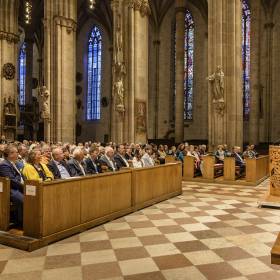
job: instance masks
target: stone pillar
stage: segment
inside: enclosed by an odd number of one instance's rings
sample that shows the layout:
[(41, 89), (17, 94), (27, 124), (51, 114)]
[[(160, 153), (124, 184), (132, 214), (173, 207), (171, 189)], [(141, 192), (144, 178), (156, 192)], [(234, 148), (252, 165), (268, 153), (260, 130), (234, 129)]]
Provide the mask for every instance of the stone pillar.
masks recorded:
[(44, 77), (45, 85), (50, 93), (50, 124), (44, 123), (50, 128), (45, 131), (45, 137), (47, 141), (75, 142), (76, 109), (75, 104), (75, 85), (76, 63), (76, 32), (77, 10), (77, 0), (51, 0), (45, 2), (45, 9), (44, 23), (45, 27), (44, 64)]
[(208, 51), (208, 63), (209, 75), (214, 74), (218, 66), (221, 66), (224, 73), (224, 84), (222, 89), (223, 95), (222, 102), (217, 102), (214, 95), (215, 91), (213, 83), (209, 83), (208, 92), (209, 99), (208, 103), (209, 121), (209, 127), (208, 131), (209, 135), (209, 147), (213, 149), (216, 145), (225, 143), (231, 146), (237, 145), (242, 147), (243, 143), (243, 115), (242, 70), (241, 47), (241, 4), (240, 0), (208, 0), (208, 36), (209, 40)]
[(251, 34), (254, 34), (251, 38), (251, 45), (250, 68), (250, 104), (249, 127), (249, 143), (259, 144), (259, 131), (260, 109), (260, 92), (261, 88), (260, 79), (260, 53), (261, 43), (260, 39), (261, 39), (260, 33), (261, 15), (261, 5), (260, 0), (256, 0), (251, 2)]
[(134, 65), (135, 69), (134, 74), (135, 106), (135, 113), (135, 142), (146, 143), (147, 141), (147, 125), (148, 116), (147, 118), (148, 106), (148, 51), (149, 47), (148, 40), (148, 25), (149, 21), (150, 9), (149, 4), (147, 0), (143, 0), (141, 1), (136, 1), (134, 5), (135, 12), (134, 15), (135, 22), (134, 23)]
[(176, 83), (175, 92), (176, 90), (175, 99), (175, 142), (178, 143), (182, 142), (184, 139), (184, 60), (185, 44), (184, 40), (185, 36), (185, 19), (186, 9), (184, 5), (184, 1), (177, 0), (176, 3), (176, 43), (175, 41), (176, 47), (176, 60), (175, 79)]
[[(16, 135), (16, 130), (8, 132), (3, 126), (4, 118), (3, 120), (4, 98), (12, 97), (10, 98), (15, 101), (17, 110), (17, 71), (18, 45), (19, 40), (18, 31), (18, 20), (19, 0), (0, 0), (0, 67), (0, 71), (1, 75), (0, 78), (0, 133), (6, 135), (6, 137), (13, 141)], [(7, 75), (3, 73), (4, 67), (9, 72)], [(9, 69), (7, 69), (8, 65)]]

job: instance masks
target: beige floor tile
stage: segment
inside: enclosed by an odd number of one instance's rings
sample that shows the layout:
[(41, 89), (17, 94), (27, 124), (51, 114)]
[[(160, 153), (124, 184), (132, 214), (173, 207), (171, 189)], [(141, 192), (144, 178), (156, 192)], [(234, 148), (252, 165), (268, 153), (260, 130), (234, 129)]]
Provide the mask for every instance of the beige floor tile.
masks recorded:
[(194, 223), (190, 224), (184, 224), (180, 226), (183, 227), (186, 231), (190, 232), (197, 231), (210, 230), (208, 229), (210, 228), (205, 225), (201, 223)]
[(153, 257), (167, 255), (179, 254), (180, 252), (173, 244), (169, 243), (170, 244), (166, 243), (168, 244), (159, 244), (146, 246), (146, 249), (151, 256)]
[(195, 217), (194, 219), (201, 223), (206, 223), (217, 222), (221, 221), (217, 218), (212, 216), (197, 216), (199, 217)]
[(135, 232), (136, 236), (145, 236), (156, 235), (160, 235), (161, 233), (156, 227), (153, 227), (149, 228), (137, 228), (132, 230)]
[(34, 271), (38, 271), (43, 270), (45, 261), (45, 257), (38, 257), (34, 258), (18, 259), (8, 261), (2, 273), (5, 274), (14, 273), (29, 272)]
[(278, 224), (261, 224), (256, 226), (266, 231), (271, 232), (279, 232), (280, 230), (280, 225)]
[(119, 230), (123, 230), (130, 229), (130, 227), (128, 223), (108, 223), (104, 225), (104, 227), (106, 231)]
[(177, 225), (177, 224), (174, 220), (170, 219), (165, 219), (163, 220), (153, 220), (152, 223), (156, 226), (168, 226)]
[(80, 245), (80, 243), (69, 243), (65, 244), (54, 244), (49, 246), (47, 252), (47, 256), (62, 255), (79, 253), (81, 252)]
[(166, 215), (172, 219), (185, 218), (191, 217), (189, 215), (184, 212), (178, 212), (176, 213), (167, 213)]
[(131, 260), (121, 261), (120, 260), (119, 265), (123, 275), (130, 275), (144, 273), (156, 271), (160, 270), (159, 269), (155, 263), (152, 258), (143, 258), (141, 259)]
[(112, 262), (117, 261), (114, 250), (102, 250), (98, 251), (95, 251), (82, 253), (81, 256), (81, 264), (84, 265), (100, 263)]
[(243, 275), (247, 275), (259, 273), (267, 272), (271, 270), (271, 268), (270, 268), (263, 263), (257, 259), (251, 258), (247, 259), (245, 259), (232, 261), (228, 262), (237, 270), (240, 271)]
[(218, 256), (217, 254), (212, 251), (208, 250), (203, 250), (205, 251), (199, 251), (184, 253), (185, 256), (195, 265), (200, 265), (214, 263), (223, 262), (223, 259)]
[(179, 242), (190, 241), (192, 241), (198, 239), (191, 234), (187, 232), (183, 232), (181, 233), (175, 233), (169, 234), (165, 234), (166, 238), (173, 243)]
[(71, 280), (82, 280), (82, 272), (81, 267), (71, 267), (67, 268), (62, 268), (56, 269), (44, 270), (42, 274), (42, 280), (60, 280), (64, 279)]
[(85, 232), (81, 234), (80, 235), (80, 241), (83, 242), (95, 241), (104, 240), (108, 240), (109, 238), (107, 232), (103, 231), (99, 231), (95, 232)]
[(252, 224), (248, 222), (248, 221), (236, 219), (237, 220), (229, 220), (224, 222), (230, 226), (235, 227), (237, 227), (249, 226)]
[(163, 270), (162, 273), (165, 277), (168, 280), (207, 280), (205, 276), (195, 267), (188, 267), (184, 268), (180, 268), (167, 270)]
[[(33, 271), (31, 272), (23, 272), (19, 273), (5, 274), (0, 275), (0, 280), (42, 280), (42, 272), (40, 271)], [(54, 278), (53, 280), (55, 280)]]
[(204, 239), (200, 241), (205, 244), (208, 248), (214, 250), (212, 249), (227, 248), (232, 247), (235, 245), (233, 244), (224, 238), (212, 238), (208, 239)]
[(2, 261), (9, 260), (15, 250), (14, 249), (6, 248), (8, 249), (4, 248), (6, 249), (0, 249), (0, 261)]
[(130, 237), (128, 238), (124, 238), (112, 239), (111, 242), (113, 248), (116, 249), (123, 248), (134, 247), (143, 246), (140, 240), (136, 237)]

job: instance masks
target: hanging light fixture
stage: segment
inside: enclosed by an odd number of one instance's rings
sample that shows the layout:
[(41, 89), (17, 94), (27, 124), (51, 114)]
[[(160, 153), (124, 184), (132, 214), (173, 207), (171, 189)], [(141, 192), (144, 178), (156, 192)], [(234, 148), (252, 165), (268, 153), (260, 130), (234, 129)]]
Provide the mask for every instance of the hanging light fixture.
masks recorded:
[(32, 14), (32, 6), (31, 1), (25, 1), (25, 5), (24, 9), (25, 15), (25, 23), (27, 24), (31, 24)]
[(89, 0), (89, 9), (94, 10), (96, 4), (96, 0)]

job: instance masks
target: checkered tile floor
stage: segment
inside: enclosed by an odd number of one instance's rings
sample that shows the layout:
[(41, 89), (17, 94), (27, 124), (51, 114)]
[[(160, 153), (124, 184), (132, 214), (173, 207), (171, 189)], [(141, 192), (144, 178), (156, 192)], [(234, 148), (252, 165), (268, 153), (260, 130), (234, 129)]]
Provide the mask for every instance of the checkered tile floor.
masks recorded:
[(198, 184), (183, 182), (184, 191), (183, 195), (145, 209), (31, 253), (21, 251), (5, 247), (0, 245), (0, 279), (14, 279), (27, 280), (38, 279), (49, 280), (110, 279), (114, 280), (127, 279), (160, 280), (158, 279), (177, 280), (224, 279), (239, 280), (280, 279), (280, 266), (270, 265), (270, 251), (280, 229), (280, 210), (266, 209), (258, 209), (256, 203), (267, 188), (267, 182), (257, 187), (248, 187)]

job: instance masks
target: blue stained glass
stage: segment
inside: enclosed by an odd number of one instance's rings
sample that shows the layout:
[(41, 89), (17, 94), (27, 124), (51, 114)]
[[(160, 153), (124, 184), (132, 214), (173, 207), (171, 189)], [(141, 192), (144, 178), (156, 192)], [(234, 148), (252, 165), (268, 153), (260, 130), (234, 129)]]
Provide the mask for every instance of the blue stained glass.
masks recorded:
[(184, 67), (185, 71), (184, 84), (184, 94), (185, 98), (184, 103), (184, 119), (188, 120), (192, 120), (193, 118), (193, 91), (194, 69), (194, 23), (193, 18), (190, 12), (190, 11), (187, 10), (185, 17), (185, 46)]
[(88, 43), (88, 78), (87, 101), (87, 109), (86, 116), (87, 120), (100, 120), (100, 107), (101, 85), (101, 70), (102, 48), (102, 37), (100, 31), (97, 26), (94, 26), (91, 32), (90, 37)]
[(25, 101), (26, 83), (26, 43), (24, 42), (21, 47), (20, 49), (19, 56), (19, 104), (21, 105), (25, 105)]
[(243, 77), (243, 108), (244, 120), (248, 120), (249, 119), (250, 109), (250, 42), (251, 20), (251, 13), (248, 2), (247, 0), (242, 0), (242, 55)]

